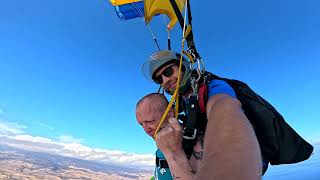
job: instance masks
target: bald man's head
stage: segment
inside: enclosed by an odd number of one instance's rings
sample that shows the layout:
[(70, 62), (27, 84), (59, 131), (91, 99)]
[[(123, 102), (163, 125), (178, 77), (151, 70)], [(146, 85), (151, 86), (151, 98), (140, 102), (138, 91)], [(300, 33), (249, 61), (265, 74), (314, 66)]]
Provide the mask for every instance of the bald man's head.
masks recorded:
[[(141, 98), (138, 102), (136, 106), (136, 118), (139, 124), (143, 127), (145, 131), (149, 136), (153, 136), (158, 125), (169, 103), (165, 96), (163, 94), (157, 93), (151, 93)], [(173, 111), (172, 108), (169, 112), (168, 116), (173, 116)]]
[(136, 106), (136, 110), (138, 109), (141, 104), (145, 103), (145, 101), (148, 101), (147, 104), (155, 108), (160, 111), (163, 111), (164, 114), (164, 112), (167, 107), (169, 103), (167, 99), (163, 94), (157, 93), (153, 93), (146, 95), (139, 100)]

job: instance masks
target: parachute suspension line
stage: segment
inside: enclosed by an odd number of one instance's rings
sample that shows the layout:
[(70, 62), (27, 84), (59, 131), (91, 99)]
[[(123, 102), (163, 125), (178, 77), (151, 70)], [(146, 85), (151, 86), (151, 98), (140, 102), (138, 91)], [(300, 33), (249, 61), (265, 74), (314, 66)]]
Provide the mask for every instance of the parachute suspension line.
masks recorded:
[[(183, 26), (183, 36), (181, 44), (181, 52), (179, 68), (178, 75), (177, 83), (176, 81), (177, 86), (168, 105), (166, 110), (163, 115), (156, 129), (154, 136), (155, 139), (156, 137), (158, 132), (168, 114), (169, 111), (173, 104), (174, 101), (175, 103), (175, 112), (174, 114), (176, 119), (178, 119), (179, 109), (179, 93), (181, 77), (182, 64), (184, 49), (185, 44), (184, 43), (186, 38), (185, 37), (186, 25), (187, 7), (185, 10), (185, 15), (184, 22), (179, 21), (181, 26)], [(175, 5), (171, 2), (171, 3), (173, 6)], [(185, 1), (188, 2), (188, 0)], [(170, 37), (169, 34), (168, 37)], [(182, 16), (181, 13), (180, 15)], [(173, 0), (169, 0), (171, 1)], [(168, 39), (169, 41), (169, 38)]]
[[(177, 89), (176, 87), (177, 94), (175, 98), (176, 105), (175, 108), (175, 118), (178, 119), (179, 109), (179, 93), (181, 77), (182, 64), (184, 48), (185, 44), (184, 46), (185, 39), (186, 23), (187, 12), (187, 8), (185, 8), (184, 18), (183, 27), (183, 35), (181, 45), (181, 51), (180, 55), (181, 54), (179, 67), (178, 76), (177, 85), (178, 83)], [(186, 5), (184, 6), (188, 6), (187, 5), (188, 0), (186, 0)]]
[[(185, 39), (183, 35), (183, 38), (181, 48), (182, 48), (181, 53), (179, 67), (178, 73), (178, 77), (177, 82), (176, 81), (177, 86), (171, 99), (170, 102), (167, 107), (156, 129), (154, 136), (155, 139), (156, 137), (158, 132), (168, 114), (169, 111), (173, 104), (173, 102), (175, 102), (175, 106), (174, 113), (175, 118), (178, 119), (179, 109), (179, 93), (181, 77), (182, 63), (183, 57), (182, 53), (184, 52), (184, 41)], [(186, 21), (185, 20), (184, 23), (184, 27), (186, 23)], [(184, 31), (183, 34), (184, 36)], [(185, 32), (185, 29), (184, 30)]]
[[(186, 24), (187, 11), (190, 7), (188, 4), (189, 0), (186, 0), (186, 6), (184, 15), (184, 19), (183, 17), (179, 10), (175, 1), (174, 0), (170, 0), (170, 2), (177, 16), (182, 29), (183, 29), (183, 37), (181, 43), (181, 54), (179, 67), (177, 83), (177, 87), (174, 92), (165, 112), (164, 113), (156, 129), (154, 136), (155, 139), (156, 137), (158, 132), (168, 114), (169, 111), (173, 104), (174, 101), (175, 103), (175, 118), (178, 119), (179, 105), (179, 94), (181, 74), (182, 66), (183, 54), (188, 54), (184, 52), (185, 43), (186, 39), (192, 40), (192, 44), (193, 46), (193, 41), (192, 34), (191, 25), (187, 27)], [(190, 59), (190, 54), (189, 56), (187, 55), (193, 64), (193, 58)], [(188, 48), (189, 46), (189, 42), (187, 42), (188, 44)], [(190, 18), (191, 19), (192, 18), (188, 16), (188, 18)]]
[[(186, 40), (185, 39), (186, 23), (187, 12), (187, 8), (185, 7), (184, 15), (183, 30), (183, 34), (182, 41)], [(186, 7), (188, 4), (188, 0), (186, 0), (185, 5)], [(184, 45), (184, 43), (182, 44)], [(182, 47), (184, 48), (184, 46)]]
[(173, 104), (173, 103), (177, 96), (177, 91), (178, 93), (179, 88), (177, 88), (172, 96), (171, 100), (168, 105), (158, 125), (154, 134), (154, 138), (156, 138), (157, 135), (159, 130), (163, 123), (169, 111)]
[(165, 95), (164, 94), (164, 90), (161, 86), (160, 84), (158, 91), (156, 92), (159, 93), (160, 93), (161, 90), (161, 94)]
[(151, 29), (149, 24), (147, 24), (147, 26), (149, 30), (149, 31), (151, 34), (155, 43), (156, 43), (157, 47), (159, 51), (161, 50), (156, 38), (152, 30)]
[[(192, 25), (191, 21), (192, 21), (191, 9), (189, 0), (186, 0), (185, 7), (186, 9), (187, 7), (188, 17), (188, 26), (185, 28), (188, 28), (184, 31), (185, 35), (185, 41), (186, 39), (188, 49), (187, 52), (193, 56), (194, 61), (197, 61), (197, 59), (201, 59), (200, 55), (199, 54), (196, 49), (193, 38)], [(184, 26), (187, 24), (183, 22), (186, 20), (184, 19), (182, 14), (175, 0), (169, 0), (175, 13), (179, 23), (181, 27), (181, 29), (184, 29)]]
[[(171, 41), (170, 34), (171, 28), (170, 30), (167, 26), (166, 28), (168, 35), (168, 50), (171, 50)], [(163, 15), (164, 19), (164, 22), (166, 26), (167, 24), (167, 19), (166, 15)]]
[(157, 93), (160, 93), (161, 89), (161, 84), (158, 89)]
[(183, 55), (181, 54), (179, 67), (178, 76), (177, 82), (178, 86), (177, 86), (175, 91), (177, 91), (176, 94), (176, 96), (174, 97), (171, 98), (175, 98), (175, 118), (178, 119), (179, 109), (179, 93), (180, 85), (181, 77), (182, 63), (182, 59)]
[[(179, 87), (181, 86), (178, 86), (175, 90), (169, 103), (157, 127), (153, 136), (156, 138), (159, 130), (168, 114), (169, 110), (170, 110), (174, 102), (176, 102), (175, 105), (175, 118), (178, 119), (178, 115), (179, 103), (178, 93), (180, 88)], [(177, 84), (180, 84), (180, 78), (182, 63), (182, 55), (180, 58), (180, 62), (178, 76)]]
[(170, 31), (171, 30), (167, 29), (168, 33), (168, 50), (171, 50), (171, 44)]

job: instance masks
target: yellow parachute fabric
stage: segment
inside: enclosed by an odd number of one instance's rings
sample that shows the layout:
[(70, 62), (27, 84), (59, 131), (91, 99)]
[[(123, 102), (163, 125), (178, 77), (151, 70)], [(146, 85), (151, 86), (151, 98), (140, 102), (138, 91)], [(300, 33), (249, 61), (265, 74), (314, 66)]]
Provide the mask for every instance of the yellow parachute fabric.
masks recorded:
[(113, 6), (117, 6), (125, 4), (132, 3), (140, 1), (143, 1), (141, 0), (110, 0), (110, 1)]
[[(170, 19), (170, 23), (169, 21), (168, 28), (169, 30), (173, 28), (173, 27), (177, 21), (178, 20), (173, 8), (170, 2), (170, 0), (145, 0), (144, 3), (144, 10), (145, 20), (146, 24), (149, 24), (153, 16), (157, 14), (166, 14)], [(182, 11), (185, 4), (185, 0), (175, 0), (180, 11)]]

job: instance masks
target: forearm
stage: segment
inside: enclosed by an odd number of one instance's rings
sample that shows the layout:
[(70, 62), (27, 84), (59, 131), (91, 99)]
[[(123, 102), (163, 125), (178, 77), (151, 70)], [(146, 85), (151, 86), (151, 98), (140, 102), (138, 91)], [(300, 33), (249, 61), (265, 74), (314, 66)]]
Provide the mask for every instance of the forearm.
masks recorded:
[(189, 163), (189, 161), (185, 154), (184, 150), (182, 148), (182, 141), (183, 137), (182, 130), (179, 123), (178, 122), (175, 118), (169, 118), (167, 124), (160, 130), (155, 139), (158, 148), (161, 150), (165, 157), (169, 166), (173, 179), (190, 180), (192, 179), (193, 175), (192, 168)]
[(242, 111), (240, 103), (236, 100), (227, 97), (226, 99), (216, 99), (217, 101), (209, 105), (208, 120), (204, 143), (204, 155), (201, 167), (195, 179), (217, 179), (222, 180), (226, 179), (251, 180), (261, 179), (261, 158), (259, 146), (253, 130), (248, 120)]
[(189, 161), (186, 156), (183, 150), (180, 150), (182, 151), (174, 154), (169, 153), (165, 154), (164, 154), (168, 163), (172, 176), (174, 180), (190, 180), (193, 178), (194, 174), (194, 173), (191, 166), (190, 167)]

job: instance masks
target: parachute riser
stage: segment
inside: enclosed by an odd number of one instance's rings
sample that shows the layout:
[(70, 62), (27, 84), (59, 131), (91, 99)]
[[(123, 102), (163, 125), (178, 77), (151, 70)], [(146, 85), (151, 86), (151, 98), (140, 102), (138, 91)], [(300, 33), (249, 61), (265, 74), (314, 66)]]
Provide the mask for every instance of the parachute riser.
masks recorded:
[[(187, 7), (186, 7), (188, 11), (188, 26), (185, 25), (183, 16), (182, 15), (175, 0), (170, 0), (170, 4), (171, 4), (174, 11), (177, 17), (182, 30), (186, 29), (186, 31), (190, 30), (189, 31), (185, 36), (186, 36), (185, 39), (186, 39), (189, 53), (193, 56), (193, 60), (196, 61), (200, 59), (202, 59), (201, 58), (198, 52), (197, 52), (193, 38), (192, 25), (192, 18), (190, 5), (190, 1), (188, 0), (186, 0)], [(185, 33), (184, 31), (183, 33)]]

